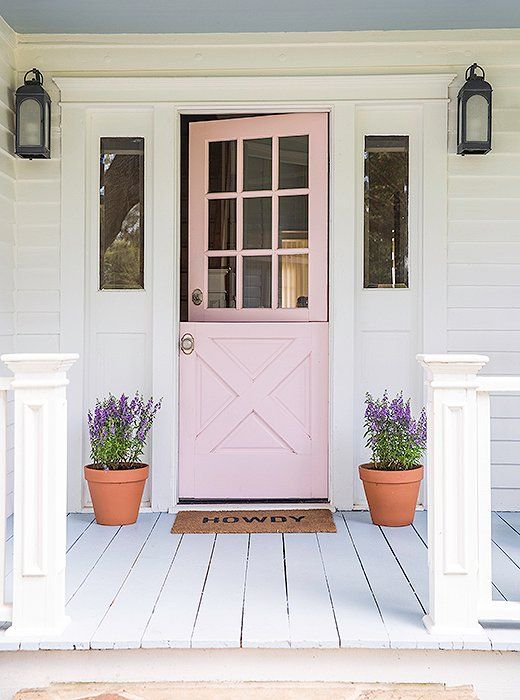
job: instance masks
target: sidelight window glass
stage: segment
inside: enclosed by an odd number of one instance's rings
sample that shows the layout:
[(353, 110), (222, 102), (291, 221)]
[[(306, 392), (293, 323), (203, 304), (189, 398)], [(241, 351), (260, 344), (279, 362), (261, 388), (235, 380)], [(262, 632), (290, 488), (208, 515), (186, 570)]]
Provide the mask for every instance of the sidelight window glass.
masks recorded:
[(144, 138), (111, 137), (100, 139), (99, 223), (100, 229), (100, 289), (144, 289)]
[(409, 190), (409, 136), (367, 136), (365, 140), (364, 163), (364, 288), (408, 288), (409, 256), (409, 217), (408, 212)]

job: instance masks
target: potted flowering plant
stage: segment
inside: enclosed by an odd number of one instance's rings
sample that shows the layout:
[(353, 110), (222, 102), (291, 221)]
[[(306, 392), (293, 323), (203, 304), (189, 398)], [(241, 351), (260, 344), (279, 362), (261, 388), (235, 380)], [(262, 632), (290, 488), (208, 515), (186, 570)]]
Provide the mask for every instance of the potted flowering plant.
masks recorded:
[(386, 390), (381, 399), (374, 399), (370, 394), (366, 395), (365, 406), (365, 436), (367, 440), (366, 446), (372, 450), (372, 462), (359, 466), (359, 472), (368, 502), (373, 523), (378, 525), (395, 526), (410, 525), (413, 520), (420, 484), (423, 477), (422, 455), (426, 447), (426, 413), (423, 407), (418, 419), (414, 419), (411, 413), (410, 400), (404, 402), (402, 392), (390, 401)]
[(92, 463), (84, 467), (84, 472), (90, 491), (97, 523), (104, 525), (124, 525), (136, 522), (145, 483), (149, 473), (149, 466), (140, 461), (150, 428), (161, 405), (161, 401), (155, 403), (151, 397), (146, 403), (141, 393), (137, 392), (131, 400), (124, 394), (118, 399), (111, 394), (106, 398), (97, 400), (94, 410), (88, 412), (88, 425), (90, 438)]

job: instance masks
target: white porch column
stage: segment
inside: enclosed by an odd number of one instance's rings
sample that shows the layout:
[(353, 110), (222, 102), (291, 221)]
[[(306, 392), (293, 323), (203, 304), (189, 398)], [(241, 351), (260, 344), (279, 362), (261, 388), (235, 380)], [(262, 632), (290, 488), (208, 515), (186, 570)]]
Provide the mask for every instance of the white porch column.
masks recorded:
[(451, 638), (484, 635), (478, 620), (479, 589), (478, 584), (479, 527), (477, 477), (477, 373), (489, 360), (483, 355), (445, 355), (418, 355), (417, 359), (427, 372), (428, 398), (427, 496), (428, 518), (429, 602), (428, 615), (423, 619), (427, 629), (433, 634)]
[(12, 626), (7, 630), (7, 634), (19, 636), (59, 633), (66, 626), (65, 603), (66, 508), (67, 448), (66, 373), (78, 358), (76, 354), (15, 354), (1, 356), (2, 360), (15, 375), (10, 387), (14, 390), (14, 547)]

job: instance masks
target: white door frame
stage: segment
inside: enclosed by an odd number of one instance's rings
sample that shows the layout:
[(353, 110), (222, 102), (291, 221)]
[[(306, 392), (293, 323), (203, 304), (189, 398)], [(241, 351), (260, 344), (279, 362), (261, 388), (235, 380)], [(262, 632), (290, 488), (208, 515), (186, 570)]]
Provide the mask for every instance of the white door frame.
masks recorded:
[(154, 394), (173, 397), (166, 401), (152, 438), (152, 461), (156, 467), (152, 482), (152, 509), (159, 510), (177, 509), (177, 436), (171, 426), (178, 425), (178, 367), (180, 212), (180, 114), (324, 111), (330, 112), (330, 217), (329, 240), (330, 404), (330, 504), (339, 508), (352, 508), (354, 471), (353, 414), (354, 378), (354, 322), (356, 211), (356, 108), (417, 108), (423, 125), (422, 231), (424, 267), (422, 313), (423, 319), (422, 352), (445, 352), (447, 331), (446, 269), (447, 215), (447, 116), (448, 88), (455, 74), (404, 75), (131, 78), (127, 77), (54, 77), (61, 94), (62, 165), (61, 192), (61, 321), (60, 350), (81, 352), (81, 360), (71, 372), (69, 399), (69, 510), (81, 510), (81, 473), (85, 442), (83, 380), (85, 373), (85, 252), (87, 236), (86, 211), (86, 157), (91, 115), (108, 110), (153, 109), (154, 126), (153, 151), (153, 249), (151, 257), (153, 305), (152, 316), (152, 385)]

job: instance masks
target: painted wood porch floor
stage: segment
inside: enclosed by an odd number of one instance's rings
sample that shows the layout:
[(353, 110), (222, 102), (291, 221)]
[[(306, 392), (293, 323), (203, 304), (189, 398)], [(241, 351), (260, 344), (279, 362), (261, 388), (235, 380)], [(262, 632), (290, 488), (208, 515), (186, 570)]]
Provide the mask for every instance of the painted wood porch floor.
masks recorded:
[[(337, 534), (170, 535), (173, 514), (141, 514), (136, 525), (121, 528), (97, 526), (89, 514), (68, 515), (67, 547), (67, 608), (72, 621), (60, 638), (18, 641), (0, 634), (0, 649), (60, 649), (162, 647), (280, 647), (467, 648), (520, 649), (520, 628), (486, 626), (487, 640), (478, 642), (460, 639), (442, 643), (429, 635), (421, 623), (427, 601), (426, 513), (418, 511), (413, 528), (381, 528), (371, 525), (367, 512), (336, 513)], [(493, 513), (493, 570), (494, 596), (498, 599), (520, 600), (520, 513)]]

